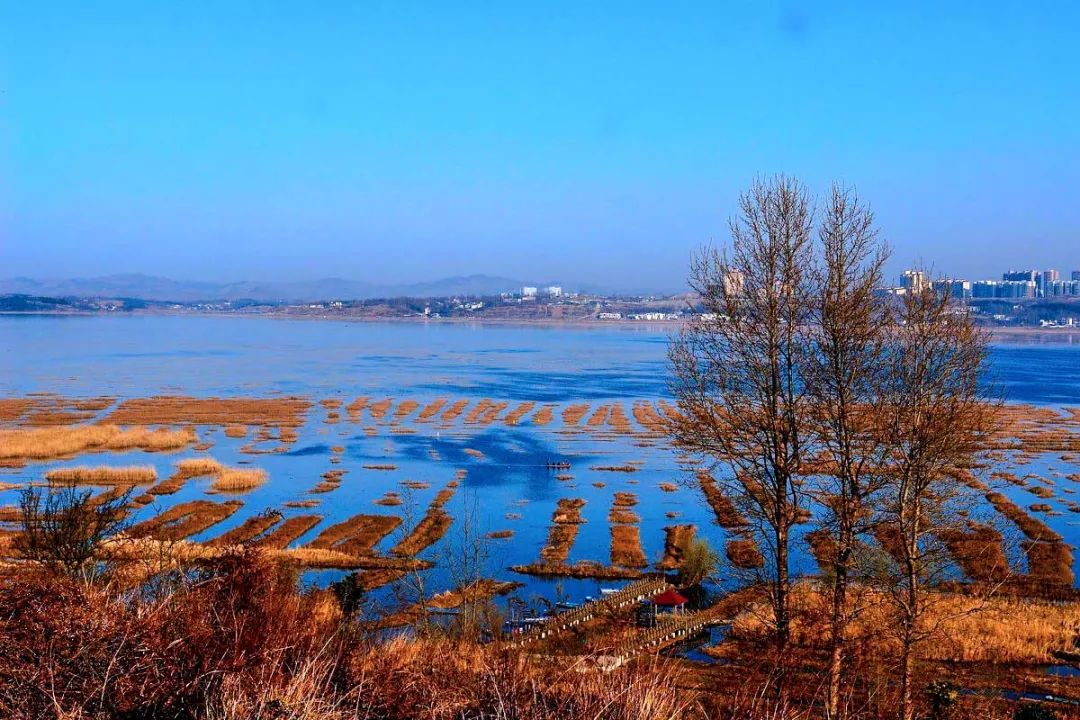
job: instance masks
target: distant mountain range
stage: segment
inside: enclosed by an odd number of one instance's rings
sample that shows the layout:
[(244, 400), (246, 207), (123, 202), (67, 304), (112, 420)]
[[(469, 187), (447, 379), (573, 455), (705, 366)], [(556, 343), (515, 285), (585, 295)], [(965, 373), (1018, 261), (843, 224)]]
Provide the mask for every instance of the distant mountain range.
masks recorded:
[(140, 274), (118, 274), (91, 278), (41, 279), (18, 277), (0, 280), (0, 294), (15, 294), (54, 297), (78, 297), (133, 298), (150, 301), (181, 302), (252, 300), (266, 302), (308, 302), (332, 300), (357, 300), (388, 297), (441, 297), (455, 295), (494, 295), (504, 292), (519, 291), (525, 283), (518, 280), (484, 275), (458, 276), (422, 283), (387, 285), (336, 278), (290, 282), (263, 282), (245, 281), (226, 283), (199, 281), (181, 281)]

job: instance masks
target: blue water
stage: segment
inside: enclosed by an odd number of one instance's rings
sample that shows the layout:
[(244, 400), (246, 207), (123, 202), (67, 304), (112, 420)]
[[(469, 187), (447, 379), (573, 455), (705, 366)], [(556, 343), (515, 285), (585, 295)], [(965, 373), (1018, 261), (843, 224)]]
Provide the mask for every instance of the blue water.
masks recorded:
[[(78, 317), (0, 316), (0, 397), (45, 391), (71, 396), (115, 395), (121, 398), (177, 393), (205, 396), (299, 394), (313, 398), (393, 397), (425, 403), (438, 397), (551, 403), (620, 402), (629, 416), (632, 400), (666, 398), (668, 327), (624, 324), (598, 327), (308, 321), (234, 317), (110, 316)], [(358, 513), (400, 514), (402, 508), (372, 505), (387, 491), (401, 492), (419, 513), (460, 467), (469, 473), (448, 508), (456, 517), (475, 514), (479, 532), (513, 529), (514, 538), (490, 542), (487, 564), (493, 575), (526, 583), (519, 596), (555, 596), (556, 583), (511, 573), (507, 566), (536, 561), (558, 498), (584, 497), (584, 523), (568, 560), (609, 561), (610, 531), (606, 517), (615, 491), (636, 492), (644, 550), (651, 563), (662, 556), (664, 525), (690, 522), (719, 549), (726, 537), (664, 442), (645, 445), (637, 439), (587, 431), (565, 432), (558, 418), (549, 426), (466, 426), (459, 421), (451, 428), (405, 421), (417, 434), (393, 434), (387, 422), (351, 424), (343, 411), (340, 424), (325, 424), (323, 411), (315, 405), (289, 453), (250, 455), (238, 451), (247, 440), (227, 439), (220, 429), (200, 431), (214, 445), (208, 454), (227, 464), (247, 463), (268, 470), (270, 482), (245, 496), (242, 511), (195, 539), (212, 538), (262, 509), (313, 497), (322, 501), (316, 509), (284, 509), (285, 515), (318, 513), (327, 519), (298, 542), (304, 544), (328, 524)], [(993, 381), (1010, 402), (1080, 406), (1080, 334), (1052, 342), (997, 343), (990, 349)], [(84, 457), (0, 472), (0, 481), (16, 484), (39, 480), (50, 467), (77, 464), (152, 464), (166, 477), (178, 456), (135, 452)], [(1049, 501), (1059, 514), (1039, 517), (1073, 543), (1080, 542), (1079, 514), (1067, 512), (1059, 496)], [(447, 537), (426, 552), (437, 561), (464, 543), (462, 523), (456, 522)], [(615, 583), (563, 580), (560, 589), (576, 601)], [(1029, 469), (1047, 477), (1079, 472), (1054, 456), (1040, 457)], [(306, 493), (330, 469), (348, 470), (339, 489), (323, 496)], [(162, 504), (204, 498), (209, 481), (194, 480)], [(629, 474), (594, 471), (590, 466), (623, 464), (641, 461), (642, 470)], [(573, 480), (557, 480), (545, 461), (571, 461)], [(1021, 489), (1009, 487), (1006, 492), (1024, 507), (1037, 500)], [(428, 489), (403, 492), (402, 481), (430, 482)], [(395, 463), (394, 472), (364, 470), (362, 464)], [(330, 464), (330, 446), (346, 447), (339, 465)], [(16, 490), (0, 491), (0, 504), (14, 503)], [(812, 560), (800, 552), (800, 570), (814, 571)], [(661, 481), (680, 484), (676, 493), (659, 490)], [(362, 431), (373, 423), (379, 427), (373, 438)], [(384, 551), (396, 540), (391, 536), (377, 546)], [(465, 453), (466, 448), (482, 451), (483, 460)], [(434, 585), (449, 581), (436, 570)], [(335, 573), (311, 573), (322, 582)], [(145, 507), (140, 517), (162, 509)]]

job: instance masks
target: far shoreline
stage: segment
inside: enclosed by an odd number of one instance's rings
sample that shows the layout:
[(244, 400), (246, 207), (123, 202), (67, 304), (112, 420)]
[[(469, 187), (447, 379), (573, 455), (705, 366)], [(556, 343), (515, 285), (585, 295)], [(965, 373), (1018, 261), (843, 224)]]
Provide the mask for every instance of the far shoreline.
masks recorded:
[[(44, 311), (0, 311), (0, 317), (54, 317), (58, 318), (139, 317), (250, 319), (416, 325), (551, 327), (557, 329), (636, 328), (655, 330), (677, 330), (685, 325), (686, 321), (633, 320), (629, 319), (603, 320), (592, 318), (516, 318), (385, 316), (379, 317), (327, 314), (236, 312), (208, 312), (204, 311), (182, 312), (151, 310), (134, 310), (121, 312), (97, 312), (75, 311), (52, 312)], [(1017, 326), (982, 328), (990, 334), (992, 341), (1029, 341), (1038, 342), (1050, 340), (1065, 344), (1080, 344), (1080, 327), (1050, 327)]]

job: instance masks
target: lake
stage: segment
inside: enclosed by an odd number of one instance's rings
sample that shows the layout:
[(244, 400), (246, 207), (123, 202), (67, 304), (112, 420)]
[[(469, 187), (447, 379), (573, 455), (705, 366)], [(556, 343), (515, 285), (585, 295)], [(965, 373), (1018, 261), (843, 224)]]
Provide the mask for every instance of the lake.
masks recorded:
[[(192, 539), (211, 539), (263, 509), (317, 497), (318, 509), (284, 511), (322, 514), (323, 526), (358, 513), (401, 513), (372, 503), (408, 481), (431, 485), (402, 493), (420, 513), (460, 468), (467, 471), (460, 488), (446, 508), (456, 517), (475, 516), (475, 523), (455, 522), (447, 536), (425, 553), (434, 559), (459, 550), (466, 532), (513, 530), (513, 538), (487, 542), (491, 574), (525, 583), (520, 595), (585, 597), (612, 583), (592, 580), (545, 580), (508, 571), (510, 565), (536, 562), (559, 498), (584, 498), (580, 531), (567, 559), (609, 562), (610, 530), (607, 518), (615, 491), (635, 493), (644, 555), (653, 563), (664, 549), (664, 525), (691, 523), (719, 549), (726, 537), (692, 480), (662, 440), (612, 432), (607, 428), (565, 428), (558, 413), (573, 403), (588, 403), (591, 410), (618, 402), (629, 413), (634, 400), (656, 401), (667, 397), (666, 345), (671, 327), (620, 324), (608, 326), (511, 325), (405, 322), (391, 323), (139, 315), (78, 317), (0, 316), (0, 397), (45, 392), (69, 396), (111, 395), (121, 399), (166, 394), (233, 396), (304, 395), (312, 400), (369, 398), (418, 401), (420, 407), (437, 398), (502, 401), (556, 406), (555, 422), (544, 426), (523, 422), (442, 426), (405, 419), (398, 425), (369, 419), (327, 423), (322, 408), (314, 405), (289, 452), (253, 455), (240, 451), (246, 440), (226, 437), (221, 429), (200, 431), (203, 439), (214, 443), (208, 454), (226, 464), (246, 463), (266, 469), (271, 480), (245, 496), (242, 511)], [(1047, 341), (1040, 335), (1033, 341), (995, 343), (991, 353), (992, 376), (1009, 401), (1055, 407), (1080, 405), (1080, 343)], [(102, 454), (2, 471), (0, 480), (15, 483), (40, 480), (48, 468), (81, 464), (152, 464), (165, 477), (179, 455), (138, 452)], [(1038, 516), (1075, 546), (1080, 540), (1079, 514), (1068, 512), (1059, 493), (1048, 501), (1057, 513)], [(1080, 471), (1050, 454), (1012, 472), (1059, 477)], [(338, 490), (317, 496), (308, 492), (328, 469), (348, 470)], [(207, 482), (193, 480), (164, 504), (206, 497)], [(1024, 508), (1035, 499), (1011, 485), (1003, 491)], [(570, 462), (572, 479), (559, 479), (546, 462)], [(634, 464), (637, 472), (619, 473), (594, 468)], [(16, 502), (15, 490), (0, 491), (0, 505)], [(322, 582), (341, 573), (309, 572), (310, 580)], [(800, 570), (813, 571), (813, 561), (799, 553)], [(446, 586), (450, 579), (437, 568), (433, 585)], [(393, 472), (364, 469), (373, 464), (394, 464)], [(339, 463), (331, 464), (333, 446), (343, 446)], [(138, 511), (141, 518), (161, 509), (149, 506)], [(301, 544), (319, 532), (317, 528), (298, 540)]]

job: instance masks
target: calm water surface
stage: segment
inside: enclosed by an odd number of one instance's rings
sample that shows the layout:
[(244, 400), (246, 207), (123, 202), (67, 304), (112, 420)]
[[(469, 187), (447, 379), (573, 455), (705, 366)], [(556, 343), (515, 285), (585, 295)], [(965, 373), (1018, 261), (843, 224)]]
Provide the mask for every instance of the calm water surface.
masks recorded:
[[(207, 396), (294, 394), (348, 401), (360, 396), (428, 401), (439, 397), (556, 403), (621, 401), (628, 414), (632, 400), (666, 397), (668, 327), (645, 326), (586, 327), (294, 321), (263, 318), (146, 316), (106, 317), (0, 316), (0, 396), (47, 392), (75, 396), (114, 395), (121, 398), (177, 393)], [(555, 596), (555, 583), (513, 574), (508, 565), (536, 561), (558, 498), (585, 497), (585, 521), (568, 560), (589, 559), (607, 563), (610, 539), (607, 515), (615, 490), (638, 494), (642, 542), (649, 561), (660, 559), (665, 524), (692, 523), (719, 548), (725, 537), (696, 490), (684, 483), (676, 492), (663, 492), (658, 484), (688, 480), (663, 443), (642, 446), (639, 438), (563, 431), (558, 421), (547, 427), (491, 425), (487, 427), (418, 425), (416, 435), (391, 435), (384, 427), (372, 438), (361, 430), (371, 422), (326, 424), (317, 406), (289, 454), (245, 455), (238, 450), (245, 441), (226, 438), (220, 430), (201, 432), (215, 443), (209, 454), (226, 463), (247, 463), (267, 469), (271, 482), (245, 496), (243, 510), (195, 539), (212, 538), (260, 510), (303, 498), (326, 469), (349, 470), (339, 490), (321, 496), (318, 509), (285, 512), (324, 514), (324, 525), (360, 513), (400, 513), (371, 504), (388, 490), (401, 491), (402, 480), (425, 480), (432, 488), (410, 493), (419, 513), (460, 467), (469, 473), (448, 509), (460, 516), (472, 506), (482, 531), (512, 529), (513, 539), (492, 542), (488, 564), (493, 575), (527, 583), (520, 596)], [(991, 347), (992, 377), (1010, 401), (1058, 406), (1080, 405), (1080, 334), (1054, 341), (1000, 343)], [(177, 456), (133, 452), (34, 465), (0, 475), (0, 481), (38, 480), (49, 467), (90, 462), (149, 463), (166, 476)], [(1080, 541), (1076, 517), (1055, 498), (1049, 501), (1061, 514), (1039, 516), (1074, 545)], [(1080, 471), (1049, 455), (1020, 470), (1055, 477)], [(426, 552), (435, 559), (462, 543), (462, 523), (456, 522), (447, 537)], [(567, 580), (558, 589), (576, 599), (598, 592), (601, 582)], [(573, 481), (558, 481), (543, 463), (554, 459), (572, 462)], [(168, 503), (205, 497), (207, 482), (193, 481)], [(643, 463), (638, 473), (592, 471), (591, 466), (631, 462)], [(1036, 499), (1011, 485), (1004, 490), (1024, 507)], [(395, 472), (364, 471), (361, 466), (375, 462), (397, 464)], [(346, 447), (340, 465), (329, 464), (333, 445)], [(0, 505), (15, 502), (14, 491), (0, 492)], [(814, 568), (804, 552), (798, 559), (806, 571)], [(465, 453), (466, 448), (482, 451), (482, 461)], [(385, 550), (395, 539), (388, 538), (378, 547)], [(323, 581), (335, 573), (311, 574)], [(320, 527), (298, 541), (311, 540)]]

